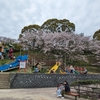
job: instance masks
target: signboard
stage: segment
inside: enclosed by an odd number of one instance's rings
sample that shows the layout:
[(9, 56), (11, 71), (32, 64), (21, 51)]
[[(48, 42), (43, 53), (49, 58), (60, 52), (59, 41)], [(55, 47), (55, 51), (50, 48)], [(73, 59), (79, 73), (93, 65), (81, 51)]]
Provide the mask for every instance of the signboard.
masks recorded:
[(24, 72), (26, 72), (26, 61), (20, 61), (19, 67), (19, 71), (20, 73), (20, 69), (24, 69)]
[(20, 61), (20, 68), (26, 68), (26, 62), (24, 61)]

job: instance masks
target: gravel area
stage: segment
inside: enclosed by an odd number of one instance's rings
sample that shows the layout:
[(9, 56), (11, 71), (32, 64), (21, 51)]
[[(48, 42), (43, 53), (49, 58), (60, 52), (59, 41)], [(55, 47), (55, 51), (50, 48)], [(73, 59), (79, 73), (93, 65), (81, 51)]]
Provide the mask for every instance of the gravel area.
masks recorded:
[[(0, 89), (0, 100), (59, 100), (63, 98), (57, 98), (56, 95), (56, 88), (33, 88), (31, 89)], [(74, 97), (70, 96), (65, 96), (65, 98), (63, 99), (70, 100), (74, 100)], [(89, 99), (78, 98), (78, 100), (87, 100)]]

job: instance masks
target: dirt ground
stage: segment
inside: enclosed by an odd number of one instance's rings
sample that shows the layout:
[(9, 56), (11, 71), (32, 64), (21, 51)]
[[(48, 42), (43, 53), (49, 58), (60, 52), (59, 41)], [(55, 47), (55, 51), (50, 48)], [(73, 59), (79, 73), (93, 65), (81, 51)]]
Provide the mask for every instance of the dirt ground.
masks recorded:
[[(31, 89), (0, 89), (0, 100), (59, 100), (63, 98), (57, 98), (56, 95), (56, 88), (33, 88)], [(76, 97), (69, 96), (65, 96), (65, 98), (63, 99), (70, 100), (74, 100), (75, 98)], [(79, 98), (76, 100), (89, 100), (87, 99)]]

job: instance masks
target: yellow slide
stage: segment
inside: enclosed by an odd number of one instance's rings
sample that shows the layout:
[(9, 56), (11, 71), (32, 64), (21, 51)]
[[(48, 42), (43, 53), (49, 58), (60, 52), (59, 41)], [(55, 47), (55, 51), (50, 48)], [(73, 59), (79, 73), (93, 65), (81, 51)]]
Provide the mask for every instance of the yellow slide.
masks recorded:
[(51, 71), (57, 72), (56, 71), (58, 68), (60, 64), (60, 62), (56, 62), (56, 64), (50, 69), (48, 73), (49, 73), (50, 75)]
[(60, 73), (63, 74), (67, 74), (67, 73), (60, 70)]

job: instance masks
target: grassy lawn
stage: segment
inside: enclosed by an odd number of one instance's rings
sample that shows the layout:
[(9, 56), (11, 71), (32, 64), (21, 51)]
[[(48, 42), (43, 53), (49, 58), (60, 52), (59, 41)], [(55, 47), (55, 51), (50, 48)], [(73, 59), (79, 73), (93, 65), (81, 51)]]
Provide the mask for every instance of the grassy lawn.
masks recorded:
[(9, 64), (10, 62), (14, 62), (12, 60), (8, 59), (2, 59), (4, 60), (0, 60), (0, 66), (5, 64)]
[(88, 73), (100, 73), (100, 67), (98, 66), (82, 66), (85, 67), (88, 71)]

